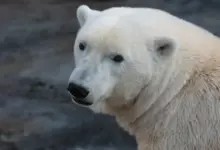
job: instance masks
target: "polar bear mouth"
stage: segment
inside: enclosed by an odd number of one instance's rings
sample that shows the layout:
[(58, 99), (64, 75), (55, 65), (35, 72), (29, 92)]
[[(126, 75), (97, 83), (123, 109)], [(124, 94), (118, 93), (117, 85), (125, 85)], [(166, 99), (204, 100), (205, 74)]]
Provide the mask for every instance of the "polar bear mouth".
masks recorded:
[(72, 97), (72, 100), (73, 102), (82, 106), (91, 106), (92, 104), (93, 103), (89, 102), (85, 99), (80, 99)]

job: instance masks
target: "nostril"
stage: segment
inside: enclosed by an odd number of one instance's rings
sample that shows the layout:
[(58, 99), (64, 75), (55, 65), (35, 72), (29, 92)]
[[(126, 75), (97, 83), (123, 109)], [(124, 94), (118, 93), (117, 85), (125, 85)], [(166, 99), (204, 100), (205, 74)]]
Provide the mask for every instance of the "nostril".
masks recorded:
[(67, 89), (74, 97), (84, 99), (82, 98), (86, 98), (89, 93), (89, 91), (87, 89), (80, 85), (74, 83), (70, 83), (67, 88)]

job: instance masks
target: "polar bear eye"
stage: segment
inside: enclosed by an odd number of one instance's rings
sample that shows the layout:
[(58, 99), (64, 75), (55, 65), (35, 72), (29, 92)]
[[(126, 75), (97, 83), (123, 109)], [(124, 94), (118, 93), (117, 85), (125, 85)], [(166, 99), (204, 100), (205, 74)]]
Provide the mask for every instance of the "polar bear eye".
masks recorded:
[(124, 60), (123, 56), (119, 55), (115, 55), (112, 59), (113, 61), (119, 63), (123, 61)]
[(84, 51), (86, 47), (86, 44), (82, 42), (80, 43), (79, 44), (79, 49), (82, 51)]

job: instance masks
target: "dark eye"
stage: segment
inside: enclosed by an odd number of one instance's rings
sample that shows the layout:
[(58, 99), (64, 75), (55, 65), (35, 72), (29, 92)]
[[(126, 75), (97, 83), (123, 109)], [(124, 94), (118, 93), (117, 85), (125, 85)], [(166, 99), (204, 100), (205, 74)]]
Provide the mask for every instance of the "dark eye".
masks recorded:
[(123, 56), (119, 55), (115, 55), (112, 59), (113, 61), (119, 63), (123, 61), (124, 60)]
[(167, 50), (172, 48), (173, 47), (169, 44), (164, 44), (160, 46), (159, 46), (157, 50), (159, 52), (162, 54), (164, 54), (166, 51)]
[(80, 44), (79, 42), (79, 49), (82, 51), (84, 51), (86, 47), (86, 44), (81, 42)]

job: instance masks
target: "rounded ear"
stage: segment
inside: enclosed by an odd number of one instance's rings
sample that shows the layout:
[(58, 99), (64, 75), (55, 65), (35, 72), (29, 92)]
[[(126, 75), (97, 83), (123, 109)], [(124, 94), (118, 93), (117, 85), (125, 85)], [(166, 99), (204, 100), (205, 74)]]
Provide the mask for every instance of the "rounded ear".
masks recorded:
[(154, 49), (159, 56), (163, 57), (167, 57), (172, 55), (177, 48), (177, 43), (173, 38), (167, 37), (157, 37), (155, 41), (154, 39)]
[(91, 15), (92, 16), (93, 16), (100, 12), (101, 11), (95, 10), (90, 9), (87, 5), (81, 5), (77, 8), (76, 12), (77, 18), (80, 26), (82, 27)]

